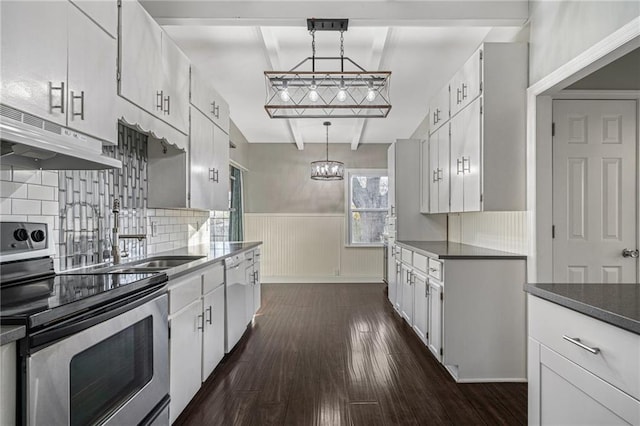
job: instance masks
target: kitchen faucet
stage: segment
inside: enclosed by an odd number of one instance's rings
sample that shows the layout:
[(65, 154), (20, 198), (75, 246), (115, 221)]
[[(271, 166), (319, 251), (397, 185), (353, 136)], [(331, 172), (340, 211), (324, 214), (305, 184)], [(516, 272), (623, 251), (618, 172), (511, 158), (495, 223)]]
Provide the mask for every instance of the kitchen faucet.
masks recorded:
[(116, 198), (113, 203), (113, 207), (112, 211), (114, 215), (114, 226), (112, 230), (112, 251), (113, 263), (116, 264), (120, 263), (121, 257), (128, 257), (128, 252), (120, 253), (119, 240), (122, 239), (136, 239), (140, 241), (146, 238), (146, 234), (119, 234), (119, 223), (120, 201)]

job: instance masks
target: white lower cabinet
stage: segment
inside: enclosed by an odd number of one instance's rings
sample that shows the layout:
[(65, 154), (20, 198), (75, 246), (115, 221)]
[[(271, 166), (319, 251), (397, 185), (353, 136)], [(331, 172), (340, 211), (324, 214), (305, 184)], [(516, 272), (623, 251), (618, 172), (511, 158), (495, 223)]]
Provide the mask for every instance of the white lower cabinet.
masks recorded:
[[(640, 425), (640, 353), (640, 336), (590, 317), (536, 297), (529, 296), (528, 383), (528, 419), (530, 425), (556, 425), (560, 424), (591, 425)], [(568, 340), (562, 336), (580, 340), (585, 346), (598, 348), (597, 353), (593, 353)]]
[(526, 259), (513, 257), (499, 258), (449, 258), (445, 260), (426, 256), (402, 247), (402, 261), (397, 261), (396, 309), (424, 344), (445, 367), (457, 382), (515, 382), (526, 381), (526, 350), (525, 295), (522, 289), (526, 279)]
[(396, 250), (396, 255), (397, 257), (395, 261), (395, 282), (396, 288), (394, 301), (393, 299), (392, 304), (394, 308), (401, 315), (401, 309), (403, 293), (403, 285), (402, 280), (403, 274), (401, 261), (398, 260), (400, 255), (398, 250)]
[(427, 343), (429, 315), (428, 281), (426, 277), (418, 273), (414, 272), (413, 277), (414, 302), (413, 317), (413, 328), (415, 332), (426, 345)]
[(224, 319), (225, 315), (224, 270), (222, 264), (216, 264), (202, 270), (169, 281), (169, 316), (170, 338), (170, 417), (172, 423), (177, 418), (200, 388), (203, 381), (207, 379), (224, 355)]

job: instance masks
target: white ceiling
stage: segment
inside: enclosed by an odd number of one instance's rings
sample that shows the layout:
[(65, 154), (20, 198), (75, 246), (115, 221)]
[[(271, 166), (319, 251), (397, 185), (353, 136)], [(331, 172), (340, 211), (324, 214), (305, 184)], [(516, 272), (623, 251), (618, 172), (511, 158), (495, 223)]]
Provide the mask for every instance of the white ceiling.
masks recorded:
[[(251, 143), (297, 143), (300, 149), (307, 143), (325, 142), (324, 119), (270, 119), (264, 109), (265, 87), (263, 70), (288, 70), (311, 54), (311, 37), (306, 28), (306, 17), (350, 17), (350, 28), (345, 34), (345, 54), (367, 70), (391, 70), (391, 111), (387, 118), (369, 119), (333, 119), (328, 138), (333, 143), (350, 143), (355, 150), (359, 143), (389, 143), (398, 138), (410, 137), (427, 113), (429, 98), (445, 83), (488, 35), (493, 41), (511, 38), (520, 29), (513, 24), (524, 23), (527, 8), (518, 7), (506, 17), (505, 7), (497, 8), (493, 2), (451, 0), (447, 2), (367, 1), (333, 3), (329, 11), (326, 6), (313, 1), (286, 2), (265, 0), (249, 1), (177, 1), (143, 2), (145, 6), (192, 61), (230, 104), (232, 120)], [(339, 52), (339, 34), (335, 32), (317, 32), (316, 37), (317, 56), (337, 56)], [(349, 13), (360, 11), (357, 15), (342, 14), (342, 8)], [(502, 5), (522, 2), (502, 1)], [(491, 32), (496, 23), (501, 27)], [(465, 19), (453, 19), (460, 15)]]

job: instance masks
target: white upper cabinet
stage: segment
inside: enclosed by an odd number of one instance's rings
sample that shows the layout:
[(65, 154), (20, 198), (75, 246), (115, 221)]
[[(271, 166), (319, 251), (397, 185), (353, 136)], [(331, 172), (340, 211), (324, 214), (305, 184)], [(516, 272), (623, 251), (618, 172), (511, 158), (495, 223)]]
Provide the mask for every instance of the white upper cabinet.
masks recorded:
[(229, 165), (229, 136), (218, 127), (213, 125), (213, 140), (214, 144), (213, 155), (213, 175), (214, 189), (212, 210), (217, 210), (224, 211), (229, 210), (229, 192), (230, 188)]
[(472, 55), (458, 72), (454, 76), (450, 82), (451, 117), (468, 105), (481, 94), (482, 82), (482, 50), (478, 50)]
[(120, 69), (119, 94), (141, 108), (186, 134), (188, 130), (188, 92), (189, 62), (185, 56), (137, 1), (123, 1), (121, 8), (120, 43)]
[(118, 9), (117, 0), (70, 0), (75, 6), (81, 10), (111, 36), (115, 39), (117, 36), (118, 14)]
[(77, 8), (70, 6), (69, 11), (68, 42), (68, 75), (67, 108), (68, 126), (103, 140), (117, 142), (117, 124), (116, 101), (117, 86), (116, 73), (117, 41), (97, 26)]
[(205, 117), (202, 113), (191, 107), (190, 147), (189, 151), (190, 163), (190, 208), (210, 210), (208, 209), (213, 209), (214, 199), (214, 175), (213, 164), (214, 158), (213, 123)]
[(442, 130), (448, 127), (433, 122), (435, 116), (430, 112), (431, 123), (428, 162), (423, 158), (422, 166), (429, 165), (429, 173), (422, 172), (423, 188), (429, 182), (430, 196), (429, 209), (430, 213), (486, 211), (512, 211), (525, 209), (525, 153), (527, 66), (527, 45), (519, 43), (484, 43), (455, 75), (450, 82), (440, 93), (450, 92), (450, 116), (447, 120), (450, 137)]
[(116, 99), (116, 69), (117, 47), (116, 40), (112, 37), (80, 10), (69, 2), (12, 2), (1, 2), (2, 14), (2, 81), (1, 102), (44, 119), (79, 131), (107, 142), (115, 144), (117, 140), (115, 105)]
[(198, 109), (220, 127), (225, 133), (229, 134), (229, 107), (226, 102), (215, 89), (206, 79), (201, 70), (195, 66), (191, 65), (191, 104)]
[(448, 121), (451, 115), (450, 112), (450, 86), (446, 84), (431, 101), (429, 110), (430, 132), (435, 131)]
[(2, 103), (64, 126), (66, 122), (67, 38), (67, 3), (46, 1), (36, 2), (0, 1), (1, 31), (1, 86), (0, 99)]

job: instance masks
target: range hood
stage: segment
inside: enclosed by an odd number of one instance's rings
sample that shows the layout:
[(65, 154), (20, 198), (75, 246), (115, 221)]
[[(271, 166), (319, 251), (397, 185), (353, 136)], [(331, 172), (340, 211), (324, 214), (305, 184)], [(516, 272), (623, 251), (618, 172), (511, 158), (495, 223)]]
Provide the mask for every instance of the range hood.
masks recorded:
[(101, 141), (75, 131), (4, 105), (0, 105), (0, 164), (14, 166), (25, 169), (66, 170), (91, 170), (117, 168), (122, 168), (121, 161), (103, 155)]

